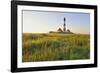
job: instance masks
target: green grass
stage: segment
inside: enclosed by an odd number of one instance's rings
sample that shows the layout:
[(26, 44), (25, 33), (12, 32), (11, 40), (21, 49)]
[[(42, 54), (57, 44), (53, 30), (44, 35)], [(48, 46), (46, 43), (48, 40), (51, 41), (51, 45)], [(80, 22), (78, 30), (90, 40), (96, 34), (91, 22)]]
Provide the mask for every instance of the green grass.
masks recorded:
[(23, 38), (22, 43), (23, 41), (22, 47), (23, 45), (22, 54), (22, 61), (24, 62), (28, 62), (43, 61), (49, 61), (64, 60), (73, 60), (88, 59), (90, 58), (90, 35), (74, 34), (69, 34), (57, 33), (59, 34), (55, 33), (41, 34), (36, 33), (38, 34), (27, 33), (23, 33)]

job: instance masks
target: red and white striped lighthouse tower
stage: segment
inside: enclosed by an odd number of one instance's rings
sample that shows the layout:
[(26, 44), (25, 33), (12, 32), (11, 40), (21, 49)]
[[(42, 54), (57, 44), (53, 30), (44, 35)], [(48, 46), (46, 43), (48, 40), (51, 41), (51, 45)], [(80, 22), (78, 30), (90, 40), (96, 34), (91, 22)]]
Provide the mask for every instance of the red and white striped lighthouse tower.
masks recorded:
[(64, 16), (64, 20), (63, 31), (66, 32), (66, 18)]

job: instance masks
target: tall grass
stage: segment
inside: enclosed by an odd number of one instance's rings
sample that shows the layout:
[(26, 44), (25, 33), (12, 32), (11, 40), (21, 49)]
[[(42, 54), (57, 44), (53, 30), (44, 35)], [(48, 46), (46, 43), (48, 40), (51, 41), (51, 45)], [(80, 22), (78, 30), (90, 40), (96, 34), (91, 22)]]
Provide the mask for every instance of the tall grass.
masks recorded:
[(90, 37), (89, 35), (73, 34), (58, 34), (54, 33), (56, 34), (51, 33), (47, 34), (31, 34), (31, 33), (29, 34), (23, 33), (23, 40), (22, 40), (23, 42), (22, 47), (23, 45), (22, 54), (22, 61), (25, 62), (43, 61), (49, 61), (64, 60), (73, 60), (88, 59), (90, 58)]

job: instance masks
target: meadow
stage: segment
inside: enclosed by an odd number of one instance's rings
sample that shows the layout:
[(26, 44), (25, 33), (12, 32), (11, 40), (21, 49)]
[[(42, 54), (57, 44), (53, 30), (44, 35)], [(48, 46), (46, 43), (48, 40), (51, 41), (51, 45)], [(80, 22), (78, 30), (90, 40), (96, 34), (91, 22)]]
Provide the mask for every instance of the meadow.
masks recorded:
[(22, 62), (30, 62), (45, 61), (51, 61), (66, 60), (76, 60), (89, 59), (90, 57), (90, 35), (86, 34), (72, 34), (56, 33), (23, 33), (22, 46), (23, 47), (22, 50)]

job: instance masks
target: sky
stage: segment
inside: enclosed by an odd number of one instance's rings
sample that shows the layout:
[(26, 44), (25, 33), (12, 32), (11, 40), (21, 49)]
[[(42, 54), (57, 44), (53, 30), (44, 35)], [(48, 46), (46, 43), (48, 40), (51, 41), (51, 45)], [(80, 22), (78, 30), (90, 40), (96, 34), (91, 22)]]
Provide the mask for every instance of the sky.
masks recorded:
[(90, 14), (88, 13), (84, 13), (68, 12), (52, 12), (48, 11), (50, 12), (44, 11), (29, 11), (23, 10), (22, 17), (23, 21), (22, 19), (23, 24), (22, 22), (23, 26), (23, 33), (48, 33), (50, 31), (57, 31), (58, 27), (59, 28), (63, 29), (64, 20), (64, 16), (66, 19), (66, 29), (68, 29), (72, 32), (74, 33), (89, 34), (90, 32)]

